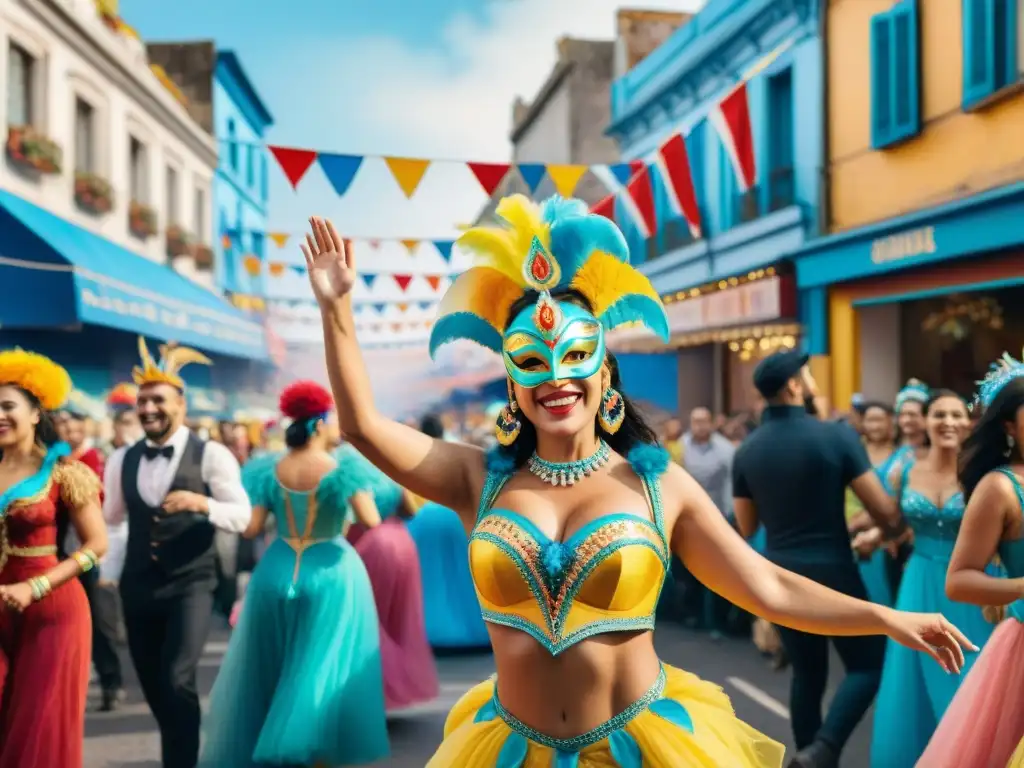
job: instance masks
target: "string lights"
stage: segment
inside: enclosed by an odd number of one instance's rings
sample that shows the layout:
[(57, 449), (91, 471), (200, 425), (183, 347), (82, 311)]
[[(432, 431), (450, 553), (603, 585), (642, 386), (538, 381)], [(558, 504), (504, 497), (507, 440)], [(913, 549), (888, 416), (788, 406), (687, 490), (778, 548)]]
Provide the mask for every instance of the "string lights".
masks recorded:
[(773, 266), (768, 268), (752, 271), (745, 275), (731, 277), (686, 290), (663, 295), (662, 299), (665, 304), (669, 304), (696, 298), (743, 285), (749, 283), (776, 276), (777, 272)]

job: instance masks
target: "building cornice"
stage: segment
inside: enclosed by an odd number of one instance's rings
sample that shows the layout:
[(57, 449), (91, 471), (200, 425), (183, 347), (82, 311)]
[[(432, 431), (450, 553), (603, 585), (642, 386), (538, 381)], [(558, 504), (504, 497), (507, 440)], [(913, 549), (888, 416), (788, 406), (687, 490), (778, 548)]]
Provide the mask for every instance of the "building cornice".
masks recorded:
[(61, 41), (97, 70), (103, 78), (122, 90), (145, 111), (176, 137), (204, 164), (213, 169), (219, 164), (216, 140), (203, 130), (159, 83), (146, 67), (146, 77), (152, 80), (152, 84), (141, 81), (126, 52), (116, 51), (112, 45), (104, 45), (95, 35), (104, 29), (100, 21), (96, 18), (96, 29), (92, 29), (80, 19), (69, 0), (30, 0), (20, 5), (60, 37)]
[(815, 16), (815, 0), (734, 0), (729, 4), (717, 3), (706, 8), (673, 34), (666, 42), (612, 85), (612, 120), (605, 133), (626, 144), (668, 119), (680, 119), (725, 83), (737, 80), (744, 69), (766, 53), (785, 35), (789, 35)]

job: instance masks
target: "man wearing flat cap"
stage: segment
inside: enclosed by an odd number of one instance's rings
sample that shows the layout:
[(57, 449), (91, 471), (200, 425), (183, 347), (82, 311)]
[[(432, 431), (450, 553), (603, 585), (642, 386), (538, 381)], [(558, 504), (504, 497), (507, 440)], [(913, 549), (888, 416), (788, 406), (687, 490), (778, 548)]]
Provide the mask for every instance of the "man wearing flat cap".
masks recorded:
[[(820, 421), (814, 414), (817, 388), (808, 368), (808, 356), (796, 350), (774, 353), (760, 362), (753, 373), (754, 384), (767, 403), (760, 425), (737, 451), (733, 466), (734, 512), (742, 534), (750, 537), (762, 523), (767, 535), (766, 557), (781, 566), (855, 598), (868, 598), (853, 556), (845, 515), (845, 492), (849, 486), (882, 529), (895, 533), (903, 526), (896, 503), (885, 492), (856, 433), (845, 423)], [(797, 750), (789, 768), (835, 768), (847, 740), (872, 703), (880, 682), (885, 644), (884, 637), (824, 637), (780, 627), (781, 640), (794, 669), (791, 687), (791, 718)], [(822, 702), (828, 680), (829, 641), (835, 646), (847, 672), (823, 721)]]

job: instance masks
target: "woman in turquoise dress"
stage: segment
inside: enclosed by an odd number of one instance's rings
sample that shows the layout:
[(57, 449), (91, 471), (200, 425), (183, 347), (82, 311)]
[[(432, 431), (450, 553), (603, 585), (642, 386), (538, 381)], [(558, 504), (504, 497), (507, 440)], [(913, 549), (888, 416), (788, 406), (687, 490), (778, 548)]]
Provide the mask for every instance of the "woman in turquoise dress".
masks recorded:
[[(981, 608), (951, 601), (945, 593), (946, 573), (964, 511), (964, 497), (957, 477), (957, 457), (969, 423), (967, 405), (959, 395), (947, 390), (935, 390), (924, 409), (929, 448), (925, 457), (915, 462), (905, 462), (894, 468), (889, 480), (914, 537), (914, 549), (907, 563), (895, 604), (896, 610), (941, 612), (976, 645), (982, 647), (992, 633), (992, 625), (984, 618)], [(888, 642), (881, 685), (876, 702), (871, 757), (872, 768), (914, 768), (960, 684), (977, 655), (968, 653), (962, 675), (951, 675), (928, 664), (897, 643)]]
[(264, 462), (262, 472), (247, 477), (254, 518), (245, 536), (259, 535), (269, 514), (277, 517), (279, 533), (258, 564), (249, 583), (241, 612), (212, 692), (209, 713), (204, 721), (206, 739), (200, 765), (206, 768), (252, 768), (268, 766), (326, 766), (370, 764), (389, 755), (377, 617), (369, 578), (362, 560), (344, 537), (355, 492), (346, 466), (338, 466), (328, 452), (324, 419), (333, 405), (329, 393), (312, 382), (296, 382), (281, 394), (281, 409), (292, 421), (287, 434), (289, 451), (277, 463)]

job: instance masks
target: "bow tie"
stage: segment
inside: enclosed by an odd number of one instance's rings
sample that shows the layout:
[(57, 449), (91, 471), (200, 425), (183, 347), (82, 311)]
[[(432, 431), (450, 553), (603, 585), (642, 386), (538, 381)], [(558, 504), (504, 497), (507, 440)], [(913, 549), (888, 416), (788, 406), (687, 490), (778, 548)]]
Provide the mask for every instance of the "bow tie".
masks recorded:
[(152, 460), (161, 457), (168, 459), (172, 459), (174, 452), (173, 446), (164, 446), (160, 447), (147, 445), (144, 450), (145, 459)]

